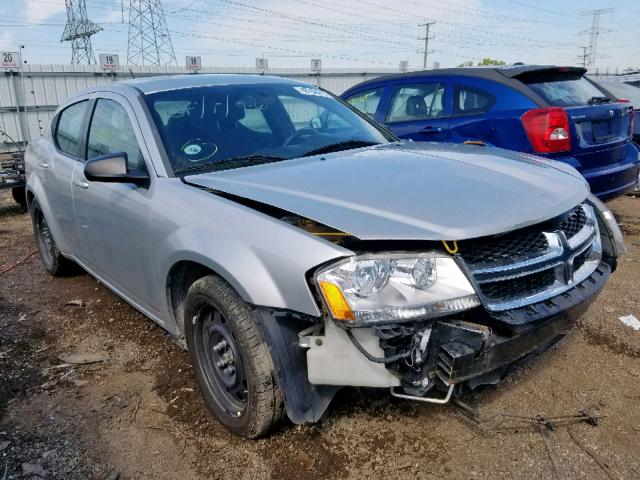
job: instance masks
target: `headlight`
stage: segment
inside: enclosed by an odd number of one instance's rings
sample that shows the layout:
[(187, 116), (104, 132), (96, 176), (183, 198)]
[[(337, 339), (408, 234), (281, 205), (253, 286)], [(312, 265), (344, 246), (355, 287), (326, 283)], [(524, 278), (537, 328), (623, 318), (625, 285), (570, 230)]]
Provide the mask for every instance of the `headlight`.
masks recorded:
[(317, 271), (314, 279), (332, 316), (336, 320), (348, 321), (357, 324), (370, 324), (410, 320), (422, 317), (434, 317), (472, 308), (481, 305), (472, 286), (452, 257), (437, 253), (423, 254), (376, 254), (357, 256), (343, 260)]
[(606, 228), (606, 232), (610, 239), (613, 252), (610, 253), (616, 258), (627, 253), (622, 232), (611, 210), (601, 201), (595, 195), (591, 194), (587, 200), (593, 205), (596, 210), (598, 215)]

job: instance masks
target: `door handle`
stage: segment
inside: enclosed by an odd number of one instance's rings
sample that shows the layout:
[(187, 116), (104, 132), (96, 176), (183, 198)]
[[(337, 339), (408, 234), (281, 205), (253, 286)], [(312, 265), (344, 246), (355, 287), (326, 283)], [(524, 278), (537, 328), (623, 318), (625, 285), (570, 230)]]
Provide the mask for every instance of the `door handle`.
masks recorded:
[(423, 128), (422, 133), (429, 134), (437, 133), (441, 133), (443, 130), (443, 128), (442, 127), (438, 127), (428, 126)]
[(85, 181), (79, 180), (73, 180), (73, 182), (72, 182), (74, 185), (79, 187), (85, 189), (89, 188), (89, 183)]

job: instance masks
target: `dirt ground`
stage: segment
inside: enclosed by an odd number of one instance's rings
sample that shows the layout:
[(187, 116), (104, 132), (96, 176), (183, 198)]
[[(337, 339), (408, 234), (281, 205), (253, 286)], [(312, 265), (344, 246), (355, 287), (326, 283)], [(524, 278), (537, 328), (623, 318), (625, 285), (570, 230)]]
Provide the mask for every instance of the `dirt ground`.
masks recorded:
[[(502, 384), (462, 398), (484, 415), (506, 410), (515, 414), (548, 416), (577, 412), (588, 407), (602, 417), (596, 427), (583, 422), (540, 431), (536, 426), (510, 423), (487, 432), (477, 427), (458, 408), (397, 400), (382, 392), (348, 389), (340, 392), (319, 424), (298, 426), (287, 423), (272, 437), (252, 442), (228, 434), (208, 413), (200, 398), (187, 354), (177, 347), (163, 331), (82, 271), (67, 278), (50, 278), (35, 255), (27, 256), (35, 250), (29, 217), (14, 206), (7, 194), (0, 194), (0, 272), (25, 259), (14, 268), (0, 275), (0, 479), (168, 479), (445, 478), (640, 479), (640, 332), (622, 324), (618, 317), (630, 314), (640, 318), (640, 198), (625, 197), (610, 204), (622, 223), (629, 251), (603, 292), (576, 329), (549, 351), (511, 374)], [(58, 358), (68, 353), (100, 353), (109, 360), (85, 365), (71, 365)]]

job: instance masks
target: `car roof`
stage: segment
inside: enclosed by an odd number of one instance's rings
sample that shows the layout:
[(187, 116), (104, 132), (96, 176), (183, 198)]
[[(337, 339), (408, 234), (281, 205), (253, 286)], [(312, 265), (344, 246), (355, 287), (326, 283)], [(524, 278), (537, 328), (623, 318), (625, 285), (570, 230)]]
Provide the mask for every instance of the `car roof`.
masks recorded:
[(582, 74), (586, 73), (586, 69), (581, 67), (548, 65), (508, 65), (510, 66), (490, 67), (464, 67), (417, 71), (378, 77), (361, 83), (349, 89), (348, 91), (368, 85), (383, 83), (390, 80), (410, 79), (415, 77), (462, 76), (482, 78), (509, 85), (514, 87), (513, 82), (510, 80), (522, 75), (535, 72), (540, 73), (550, 71), (572, 72)]
[[(275, 76), (240, 74), (182, 74), (178, 75), (173, 75), (155, 76), (124, 80), (108, 84), (112, 86), (114, 90), (124, 87), (133, 87), (139, 92), (146, 94), (178, 89), (225, 85), (276, 84), (283, 84), (305, 86), (310, 86), (310, 84)], [(90, 89), (90, 91), (105, 90), (106, 84)]]

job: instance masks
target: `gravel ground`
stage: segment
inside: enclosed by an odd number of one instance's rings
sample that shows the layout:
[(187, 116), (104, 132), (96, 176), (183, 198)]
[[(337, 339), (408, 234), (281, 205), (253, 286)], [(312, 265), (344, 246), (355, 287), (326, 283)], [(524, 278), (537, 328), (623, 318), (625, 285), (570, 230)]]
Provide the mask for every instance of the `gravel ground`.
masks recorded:
[[(542, 433), (534, 426), (509, 423), (489, 431), (479, 428), (456, 407), (421, 404), (390, 398), (385, 392), (349, 389), (340, 392), (319, 424), (299, 426), (287, 424), (269, 438), (250, 442), (230, 435), (209, 416), (199, 395), (187, 354), (174, 345), (163, 331), (82, 271), (68, 278), (52, 278), (44, 271), (36, 255), (27, 256), (35, 250), (29, 217), (13, 205), (8, 194), (0, 194), (0, 272), (24, 258), (23, 262), (0, 276), (0, 479), (180, 479), (432, 478), (623, 479), (640, 478), (640, 388), (640, 332), (623, 325), (618, 318), (631, 313), (640, 318), (640, 199), (625, 197), (611, 204), (623, 226), (629, 253), (578, 327), (549, 351), (511, 374), (503, 383), (463, 398), (485, 417), (501, 410), (524, 415), (552, 415), (578, 412), (586, 408), (602, 417), (596, 427), (582, 422)], [(59, 357), (69, 353), (100, 353), (107, 361), (83, 365), (66, 365)]]

